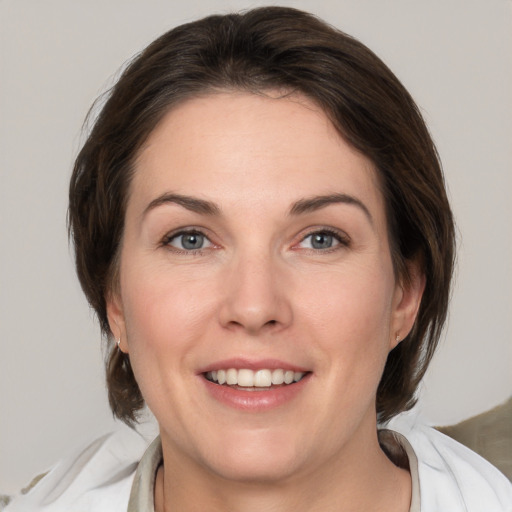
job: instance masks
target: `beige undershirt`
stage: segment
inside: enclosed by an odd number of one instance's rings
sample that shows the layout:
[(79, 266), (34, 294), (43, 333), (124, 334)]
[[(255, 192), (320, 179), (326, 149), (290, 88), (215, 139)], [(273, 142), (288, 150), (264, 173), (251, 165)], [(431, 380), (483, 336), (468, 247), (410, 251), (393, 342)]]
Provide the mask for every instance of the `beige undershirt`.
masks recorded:
[[(163, 460), (162, 450), (160, 437), (157, 437), (147, 449), (140, 462), (137, 469), (132, 486), (127, 512), (154, 512), (154, 490), (157, 471)], [(409, 512), (420, 512), (420, 488), (418, 472), (418, 461), (415, 453), (412, 447), (405, 437), (395, 432), (393, 437), (405, 451), (409, 461), (409, 469), (412, 481), (412, 493), (411, 504)]]

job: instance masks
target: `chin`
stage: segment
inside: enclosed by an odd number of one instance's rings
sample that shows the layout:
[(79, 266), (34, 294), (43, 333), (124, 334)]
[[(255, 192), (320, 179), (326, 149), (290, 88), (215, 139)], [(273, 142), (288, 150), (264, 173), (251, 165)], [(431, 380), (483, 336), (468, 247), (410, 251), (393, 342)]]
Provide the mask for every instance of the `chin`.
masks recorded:
[(291, 478), (296, 472), (297, 464), (293, 457), (289, 460), (281, 456), (277, 457), (255, 456), (254, 452), (250, 458), (244, 457), (240, 457), (224, 458), (223, 461), (211, 468), (216, 474), (229, 481), (248, 484), (255, 483), (271, 484), (285, 481)]
[(271, 483), (285, 480), (292, 476), (301, 465), (300, 456), (301, 451), (300, 443), (294, 443), (290, 438), (290, 433), (267, 432), (259, 432), (241, 433), (230, 435), (222, 445), (222, 449), (218, 449), (221, 445), (217, 445), (215, 450), (208, 451), (207, 462), (213, 472), (226, 479), (243, 483)]

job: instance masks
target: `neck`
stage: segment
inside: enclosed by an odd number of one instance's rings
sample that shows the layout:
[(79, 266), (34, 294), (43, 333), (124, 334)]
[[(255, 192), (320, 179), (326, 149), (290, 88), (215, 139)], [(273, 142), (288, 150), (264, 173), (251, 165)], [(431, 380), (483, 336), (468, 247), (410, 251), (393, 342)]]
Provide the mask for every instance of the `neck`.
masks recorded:
[(228, 479), (182, 458), (178, 451), (164, 449), (164, 464), (158, 472), (155, 490), (155, 512), (194, 512), (205, 510), (213, 512), (252, 512), (258, 510), (286, 512), (308, 512), (327, 511), (346, 512), (351, 511), (408, 512), (411, 499), (411, 480), (408, 471), (396, 467), (380, 449), (376, 431), (371, 441), (359, 446), (353, 454), (349, 448), (343, 453), (335, 454), (321, 465), (307, 472), (291, 475), (277, 481), (244, 481)]

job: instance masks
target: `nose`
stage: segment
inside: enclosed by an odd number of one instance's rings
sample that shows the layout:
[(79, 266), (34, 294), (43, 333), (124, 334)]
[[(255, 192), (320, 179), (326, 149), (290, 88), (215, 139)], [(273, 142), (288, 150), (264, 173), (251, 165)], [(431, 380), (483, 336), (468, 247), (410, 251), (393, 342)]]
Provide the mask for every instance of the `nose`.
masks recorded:
[(290, 288), (287, 284), (286, 272), (281, 261), (271, 255), (245, 253), (238, 256), (236, 261), (232, 261), (227, 270), (222, 294), (223, 298), (220, 310), (220, 321), (223, 326), (232, 330), (243, 330), (251, 335), (257, 335), (269, 331), (279, 331), (289, 326), (293, 316), (290, 298)]

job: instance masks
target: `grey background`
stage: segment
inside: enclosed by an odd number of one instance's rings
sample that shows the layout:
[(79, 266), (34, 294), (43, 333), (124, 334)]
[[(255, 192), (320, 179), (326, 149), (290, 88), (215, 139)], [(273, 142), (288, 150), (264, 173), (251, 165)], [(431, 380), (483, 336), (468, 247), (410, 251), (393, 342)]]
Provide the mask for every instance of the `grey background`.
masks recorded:
[[(173, 26), (213, 12), (225, 12), (270, 2), (209, 0), (174, 2), (167, 0), (0, 0), (0, 491), (13, 492), (73, 448), (109, 430), (120, 428), (111, 418), (106, 401), (99, 330), (77, 285), (65, 227), (67, 186), (73, 159), (80, 145), (82, 121), (93, 100), (112, 83), (120, 66), (151, 40)], [(420, 104), (443, 159), (450, 196), (458, 223), (460, 248), (457, 280), (448, 327), (441, 348), (422, 387), (419, 408), (427, 419), (440, 425), (454, 422), (498, 404), (512, 393), (512, 203), (510, 199), (512, 188), (512, 3), (508, 0), (323, 0), (283, 1), (278, 3), (310, 10), (366, 43), (388, 63)]]

